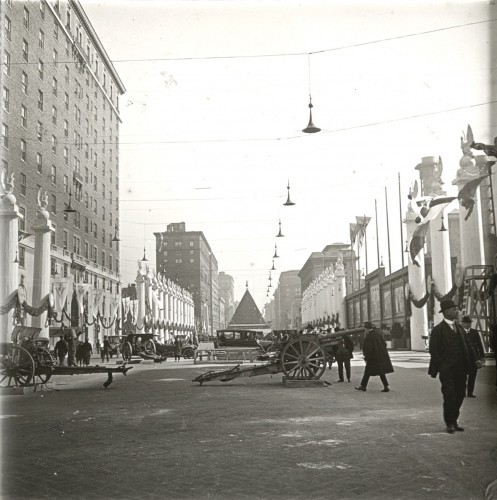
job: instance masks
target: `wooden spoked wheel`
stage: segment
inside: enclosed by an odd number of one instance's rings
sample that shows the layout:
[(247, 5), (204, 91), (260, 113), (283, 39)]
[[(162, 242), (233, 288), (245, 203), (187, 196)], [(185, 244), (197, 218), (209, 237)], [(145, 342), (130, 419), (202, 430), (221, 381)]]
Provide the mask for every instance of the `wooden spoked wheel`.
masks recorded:
[(35, 369), (35, 363), (33, 358), (27, 350), (21, 347), (16, 346), (12, 346), (7, 353), (2, 356), (0, 370), (0, 387), (23, 387), (29, 384), (34, 377)]
[(314, 341), (309, 339), (300, 338), (289, 342), (283, 349), (280, 356), (280, 360), (283, 372), (288, 378), (300, 380), (315, 380), (320, 378), (323, 374), (326, 368), (326, 357), (325, 353), (319, 344)]
[(121, 348), (121, 352), (123, 360), (124, 361), (130, 361), (132, 356), (132, 347), (130, 343), (126, 341), (122, 344)]
[(145, 355), (146, 354), (150, 356), (154, 356), (156, 353), (156, 349), (155, 344), (152, 339), (151, 341), (149, 338), (143, 345)]
[[(54, 358), (51, 354), (49, 350), (43, 347), (37, 347), (37, 349), (33, 356), (35, 362), (36, 368), (42, 366), (47, 367), (54, 366), (55, 362)], [(35, 381), (38, 383), (45, 384), (48, 382), (52, 375), (51, 373), (38, 373), (38, 370), (35, 370)]]

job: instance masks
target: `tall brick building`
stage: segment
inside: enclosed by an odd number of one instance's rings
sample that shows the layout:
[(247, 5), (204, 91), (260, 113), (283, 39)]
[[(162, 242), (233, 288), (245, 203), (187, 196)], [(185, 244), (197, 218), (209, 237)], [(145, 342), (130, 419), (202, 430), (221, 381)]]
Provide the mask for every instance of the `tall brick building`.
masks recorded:
[(206, 238), (202, 231), (186, 231), (185, 222), (168, 224), (165, 232), (154, 234), (156, 238), (156, 267), (159, 272), (178, 284), (192, 294), (194, 302), (194, 312), (197, 331), (208, 332), (219, 330), (220, 317), (218, 274), (218, 263)]
[[(119, 244), (113, 239), (119, 229), (119, 96), (125, 92), (124, 86), (89, 19), (78, 0), (25, 2), (4, 0), (1, 11), (2, 32), (1, 47), (3, 60), (2, 75), (2, 111), (1, 116), (2, 138), (1, 156), (2, 166), (16, 178), (14, 191), (23, 219), (19, 224), (22, 237), (19, 244), (19, 271), (28, 290), (31, 286), (34, 242), (30, 228), (37, 210), (37, 194), (40, 188), (47, 193), (50, 216), (54, 228), (51, 248), (52, 274), (74, 278), (75, 282), (88, 282), (110, 294), (119, 293)], [(76, 211), (65, 213), (69, 204)]]

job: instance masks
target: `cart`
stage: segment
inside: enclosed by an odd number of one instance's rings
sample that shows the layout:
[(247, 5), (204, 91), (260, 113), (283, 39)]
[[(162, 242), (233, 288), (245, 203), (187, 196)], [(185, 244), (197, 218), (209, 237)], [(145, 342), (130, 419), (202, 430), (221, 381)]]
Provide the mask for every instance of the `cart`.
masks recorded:
[(229, 370), (211, 371), (200, 375), (193, 380), (201, 385), (205, 382), (217, 380), (224, 382), (243, 377), (250, 377), (269, 374), (283, 373), (286, 378), (294, 380), (319, 380), (325, 372), (327, 362), (331, 359), (334, 346), (338, 344), (342, 336), (359, 334), (364, 332), (363, 327), (324, 334), (303, 334), (291, 333), (285, 341), (277, 341), (263, 354), (259, 356), (258, 361), (265, 361), (265, 364), (248, 367), (242, 367), (238, 365)]
[(24, 387), (31, 385), (37, 386), (48, 382), (53, 375), (68, 375), (102, 373), (107, 373), (107, 379), (103, 385), (106, 389), (113, 381), (113, 373), (121, 373), (125, 376), (130, 367), (123, 365), (117, 367), (95, 366), (59, 366), (49, 349), (49, 339), (40, 337), (41, 328), (16, 326), (12, 333), (12, 343), (0, 343), (0, 384), (1, 388), (10, 387)]
[(166, 360), (168, 355), (166, 347), (155, 338), (153, 334), (150, 333), (136, 334), (131, 333), (126, 336), (120, 348), (123, 361), (131, 361), (133, 357), (140, 357), (141, 359), (154, 360), (154, 362), (161, 362)]

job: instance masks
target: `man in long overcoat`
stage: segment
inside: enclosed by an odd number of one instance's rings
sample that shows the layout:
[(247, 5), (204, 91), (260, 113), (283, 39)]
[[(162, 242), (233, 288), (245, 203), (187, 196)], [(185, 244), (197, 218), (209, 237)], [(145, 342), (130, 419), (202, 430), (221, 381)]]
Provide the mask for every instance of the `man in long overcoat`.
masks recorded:
[[(472, 346), (474, 351), (477, 356), (477, 360), (480, 360), (481, 365), (483, 365), (485, 354), (483, 344), (478, 330), (471, 328), (472, 321), (470, 316), (464, 316), (461, 321), (461, 325), (464, 329), (471, 346)], [(467, 386), (467, 397), (475, 398), (474, 391), (477, 373), (477, 366), (473, 364), (468, 375)]]
[(371, 376), (379, 376), (384, 386), (382, 392), (389, 392), (389, 384), (385, 374), (394, 372), (386, 345), (386, 342), (379, 331), (373, 326), (371, 322), (365, 322), (364, 327), (366, 331), (363, 343), (363, 354), (366, 364), (363, 377), (359, 386), (354, 389), (361, 391), (366, 391), (368, 381)]
[(434, 378), (439, 375), (443, 397), (443, 416), (448, 433), (452, 434), (456, 431), (464, 430), (457, 422), (465, 395), (467, 377), (471, 370), (476, 368), (476, 356), (462, 327), (457, 321), (460, 314), (455, 303), (450, 299), (445, 299), (440, 302), (440, 311), (444, 316), (443, 320), (432, 329), (430, 337), (429, 350), (431, 357), (428, 373)]

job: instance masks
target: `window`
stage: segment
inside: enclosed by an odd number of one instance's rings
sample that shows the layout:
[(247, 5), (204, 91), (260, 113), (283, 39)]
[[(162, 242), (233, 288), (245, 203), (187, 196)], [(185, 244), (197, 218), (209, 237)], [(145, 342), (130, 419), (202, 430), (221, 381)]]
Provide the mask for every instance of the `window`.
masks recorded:
[(64, 147), (63, 152), (64, 159), (64, 163), (67, 167), (69, 165), (68, 154), (68, 148), (66, 147)]
[(19, 246), (19, 266), (23, 268), (25, 267), (25, 247), (21, 246)]
[(5, 15), (4, 23), (5, 33), (6, 35), (6, 39), (10, 41), (11, 39), (11, 23), (10, 19), (6, 16)]
[(69, 97), (68, 93), (65, 93), (64, 99), (65, 107), (66, 110), (69, 110)]
[(52, 83), (52, 92), (54, 96), (57, 96), (58, 92), (58, 83), (56, 78), (54, 77), (53, 76)]
[(52, 165), (51, 170), (51, 180), (52, 184), (56, 185), (56, 166), (54, 165)]
[(97, 250), (96, 246), (93, 246), (92, 251), (92, 259), (93, 259), (95, 263), (97, 259)]
[(2, 123), (2, 144), (4, 148), (8, 149), (9, 147), (9, 128), (6, 124)]
[(44, 33), (40, 28), (39, 33), (39, 47), (43, 52), (44, 50), (44, 44), (45, 38)]
[(98, 209), (97, 201), (98, 200), (94, 199), (94, 214), (97, 215)]
[(89, 259), (89, 246), (88, 242), (85, 241), (84, 246), (84, 257), (87, 259)]
[(56, 69), (58, 66), (58, 53), (56, 49), (53, 49), (53, 53), (52, 57), (53, 61), (53, 65), (55, 66)]
[(66, 56), (69, 56), (69, 40), (67, 36), (65, 39), (65, 48)]
[(65, 69), (65, 79), (66, 83), (69, 83), (69, 68), (66, 64)]
[(58, 40), (59, 36), (59, 30), (56, 18), (54, 21), (54, 29), (53, 34), (55, 39)]
[(68, 232), (64, 230), (63, 233), (63, 249), (66, 250), (67, 250), (68, 244)]
[(95, 175), (93, 179), (94, 183), (94, 191), (97, 191), (98, 181), (98, 179), (96, 175)]
[(52, 123), (55, 125), (57, 125), (57, 110), (55, 106), (52, 106)]
[(41, 174), (42, 172), (43, 163), (42, 154), (38, 153), (37, 153), (36, 157), (37, 167), (37, 172)]
[(3, 69), (4, 73), (8, 76), (10, 76), (10, 54), (6, 51), (4, 51)]
[(29, 30), (29, 12), (27, 8), (25, 7), (24, 6), (23, 17), (23, 25), (26, 30)]
[(93, 223), (93, 234), (94, 238), (97, 238), (97, 234), (98, 228), (96, 223)]
[(192, 263), (194, 263), (194, 258), (190, 258), (190, 263), (194, 264)]
[(102, 210), (102, 220), (105, 221), (106, 219), (106, 209), (103, 205)]
[(45, 5), (44, 0), (40, 0), (40, 15), (43, 20), (45, 17)]
[(56, 241), (55, 237), (56, 233), (56, 227), (54, 223), (52, 223), (53, 231), (51, 231), (51, 243), (52, 245), (56, 245)]
[(57, 140), (55, 136), (53, 135), (52, 134), (51, 144), (52, 152), (55, 156), (57, 153)]
[(89, 197), (88, 192), (85, 192), (85, 208), (89, 209)]
[(19, 206), (19, 211), (21, 216), (18, 223), (20, 232), (21, 231), (25, 231), (26, 227), (26, 209), (23, 207)]
[[(66, 120), (64, 120), (64, 135), (67, 139), (68, 137), (68, 121)], [(65, 149), (65, 154), (66, 152), (66, 147)]]
[(73, 252), (77, 254), (78, 256), (80, 253), (80, 240), (78, 237), (74, 236), (73, 239)]
[(40, 60), (39, 59), (38, 66), (38, 71), (39, 77), (43, 82), (44, 76), (44, 63)]
[(20, 189), (21, 195), (25, 197), (26, 195), (27, 184), (26, 183), (26, 175), (23, 173), (21, 173), (20, 176)]
[(80, 229), (81, 225), (81, 220), (80, 213), (76, 211), (74, 221), (74, 226), (79, 229)]
[(24, 61), (27, 62), (28, 62), (29, 52), (29, 47), (28, 42), (24, 39), (23, 38), (22, 49), (22, 56)]
[(42, 111), (43, 111), (43, 106), (44, 108), (43, 101), (43, 92), (39, 90), (38, 93), (38, 109)]
[(104, 228), (103, 230), (102, 228), (102, 243), (105, 244), (106, 237), (105, 232)]
[(106, 259), (106, 255), (104, 251), (102, 251), (101, 256), (101, 264), (104, 268), (106, 263), (106, 261), (105, 263)]
[(9, 111), (10, 107), (10, 90), (5, 87), (3, 87), (2, 94), (2, 107), (7, 111)]
[(63, 182), (64, 188), (64, 192), (67, 194), (69, 191), (69, 180), (67, 175), (64, 175)]
[(51, 209), (50, 207), (51, 213), (55, 214), (57, 213), (56, 210), (57, 202), (56, 197), (55, 195), (51, 195)]
[(21, 160), (25, 162), (26, 162), (27, 158), (27, 145), (25, 140), (21, 139), (20, 141), (21, 151)]
[(180, 264), (182, 263), (182, 259), (181, 258), (177, 258), (176, 260), (175, 258), (175, 262), (176, 264)]
[(23, 71), (21, 75), (21, 89), (24, 94), (27, 95), (28, 91), (28, 75)]
[(28, 114), (27, 108), (23, 105), (21, 105), (21, 123), (22, 127), (27, 128), (27, 112)]

